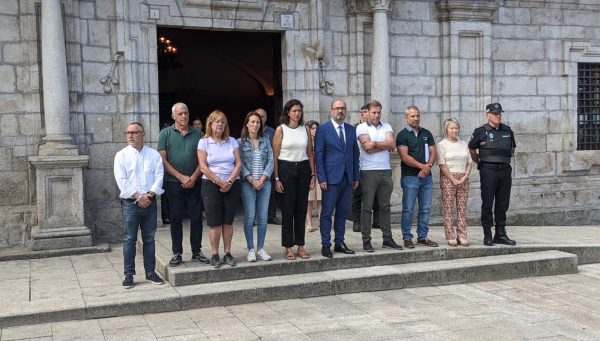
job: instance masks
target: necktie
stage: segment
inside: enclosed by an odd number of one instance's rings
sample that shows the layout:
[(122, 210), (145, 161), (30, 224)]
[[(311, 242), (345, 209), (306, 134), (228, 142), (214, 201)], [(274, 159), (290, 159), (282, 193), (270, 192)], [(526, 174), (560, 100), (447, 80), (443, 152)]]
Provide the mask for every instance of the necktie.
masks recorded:
[(343, 130), (341, 125), (339, 126), (338, 127), (339, 133), (339, 137), (342, 143), (345, 145), (345, 140)]

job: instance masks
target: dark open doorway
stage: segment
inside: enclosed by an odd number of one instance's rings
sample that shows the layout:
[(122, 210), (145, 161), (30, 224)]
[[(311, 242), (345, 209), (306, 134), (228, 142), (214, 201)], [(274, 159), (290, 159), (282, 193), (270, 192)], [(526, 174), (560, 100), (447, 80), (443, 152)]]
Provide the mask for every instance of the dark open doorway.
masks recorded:
[(268, 111), (268, 125), (275, 126), (282, 108), (281, 71), (281, 33), (214, 31), (157, 27), (157, 36), (170, 40), (170, 45), (177, 49), (174, 54), (161, 52), (160, 42), (158, 56), (159, 104), (161, 128), (167, 122), (171, 122), (171, 106), (177, 102), (184, 102), (189, 106), (191, 121), (195, 117), (200, 117), (204, 125), (208, 115), (215, 109), (221, 109), (228, 117), (231, 133), (235, 137), (239, 136), (245, 116), (251, 110), (261, 107)]

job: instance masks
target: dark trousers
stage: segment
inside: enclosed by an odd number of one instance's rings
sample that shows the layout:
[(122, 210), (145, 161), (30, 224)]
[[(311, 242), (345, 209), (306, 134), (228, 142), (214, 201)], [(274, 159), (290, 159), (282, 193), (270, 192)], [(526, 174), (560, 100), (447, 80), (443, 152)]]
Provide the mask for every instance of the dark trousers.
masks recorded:
[[(352, 190), (352, 199), (351, 203), (352, 215), (351, 217), (354, 225), (360, 225), (362, 205), (362, 187), (360, 184), (357, 188)], [(373, 223), (373, 227), (380, 227), (379, 218), (379, 207), (377, 197), (375, 197), (373, 203), (373, 215), (372, 219)]]
[(344, 243), (345, 229), (345, 221), (348, 214), (348, 211), (352, 187), (348, 182), (348, 178), (345, 173), (340, 184), (327, 184), (327, 191), (322, 191), (322, 208), (320, 216), (320, 230), (323, 247), (331, 247), (331, 238), (332, 216), (335, 210), (335, 219), (333, 222), (335, 237), (334, 241), (336, 245), (341, 245)]
[(496, 169), (492, 168), (488, 168), (484, 165), (480, 165), (481, 200), (482, 198), (481, 215), (481, 223), (484, 228), (489, 228), (493, 226), (495, 221), (495, 226), (506, 226), (506, 211), (508, 210), (509, 204), (512, 181), (511, 175), (512, 169), (509, 165), (505, 164), (503, 168)]
[(183, 239), (182, 222), (184, 214), (184, 207), (187, 206), (190, 219), (190, 242), (192, 255), (196, 253), (201, 249), (203, 223), (202, 222), (202, 210), (201, 185), (202, 181), (197, 181), (194, 187), (190, 189), (184, 189), (179, 182), (165, 182), (165, 189), (167, 197), (169, 201), (170, 217), (171, 223), (170, 228), (172, 243), (172, 253), (183, 254), (183, 248), (182, 243)]
[(277, 204), (277, 200), (278, 196), (276, 191), (275, 188), (275, 182), (274, 177), (271, 177), (271, 188), (269, 202), (267, 219), (269, 220), (267, 221), (272, 221), (276, 216)]
[(392, 170), (368, 170), (361, 171), (362, 195), (362, 203), (361, 226), (362, 238), (363, 242), (371, 242), (371, 224), (372, 210), (374, 199), (378, 198), (380, 228), (382, 232), (383, 240), (392, 240), (392, 234), (390, 220), (390, 200), (393, 188), (392, 175)]
[(308, 197), (309, 189), (311, 178), (311, 171), (309, 161), (295, 162), (289, 162), (278, 159), (278, 167), (279, 177), (284, 189), (281, 196), (282, 200), (282, 246), (288, 248), (296, 245), (301, 246), (305, 246), (305, 225)]
[(169, 202), (167, 197), (166, 194), (160, 196), (161, 204), (161, 215), (163, 220), (164, 220), (170, 216), (169, 209)]

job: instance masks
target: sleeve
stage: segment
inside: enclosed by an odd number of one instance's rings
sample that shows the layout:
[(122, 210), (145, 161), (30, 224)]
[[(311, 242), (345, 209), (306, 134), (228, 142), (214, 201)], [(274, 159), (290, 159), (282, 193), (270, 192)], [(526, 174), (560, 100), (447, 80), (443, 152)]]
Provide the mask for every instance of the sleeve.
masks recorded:
[(206, 152), (207, 150), (207, 139), (205, 138), (201, 138), (198, 143), (198, 145), (197, 149)]
[(246, 176), (250, 175), (250, 171), (248, 166), (252, 167), (250, 166), (252, 165), (247, 165), (244, 157), (242, 145), (243, 143), (241, 138), (240, 137), (237, 141), (238, 146), (242, 163), (242, 167), (240, 176), (243, 180)]
[(445, 149), (445, 145), (442, 140), (437, 146), (436, 144), (437, 159), (438, 157), (437, 163), (441, 165), (442, 164), (446, 164), (445, 154), (446, 150)]
[(397, 147), (404, 146), (408, 146), (408, 144), (403, 134), (401, 133), (405, 130), (402, 130), (397, 134), (396, 139), (396, 145)]
[(468, 144), (468, 148), (471, 149), (476, 149), (478, 148), (481, 141), (481, 138), (478, 136), (479, 134), (478, 128), (476, 128), (471, 136), (470, 140)]
[(269, 178), (271, 178), (272, 174), (274, 170), (274, 163), (273, 150), (269, 139), (265, 137), (265, 142), (267, 146), (268, 151), (268, 155), (267, 162), (264, 169), (263, 174)]
[(366, 130), (366, 125), (363, 124), (359, 124), (356, 128), (356, 133), (357, 139), (362, 135), (368, 135), (367, 128)]
[(127, 178), (127, 173), (124, 157), (122, 152), (118, 152), (115, 156), (114, 163), (114, 176), (118, 187), (120, 191), (119, 198), (128, 198), (132, 196), (135, 192)]
[(428, 130), (427, 130), (431, 143), (429, 143), (430, 148), (431, 147), (435, 146), (435, 140), (433, 134)]
[(315, 137), (314, 146), (315, 160), (315, 164), (317, 172), (317, 178), (319, 183), (323, 183), (327, 182), (324, 161), (324, 153), (325, 143), (323, 135), (323, 125), (317, 127), (317, 131)]
[(152, 149), (154, 160), (154, 166), (155, 164), (154, 173), (154, 181), (152, 185), (150, 190), (155, 194), (160, 195), (164, 193), (163, 185), (164, 173), (164, 168), (161, 156), (157, 151)]
[(159, 151), (168, 149), (167, 148), (168, 130), (170, 128), (166, 128), (161, 131), (160, 131), (158, 139), (158, 144), (157, 148)]

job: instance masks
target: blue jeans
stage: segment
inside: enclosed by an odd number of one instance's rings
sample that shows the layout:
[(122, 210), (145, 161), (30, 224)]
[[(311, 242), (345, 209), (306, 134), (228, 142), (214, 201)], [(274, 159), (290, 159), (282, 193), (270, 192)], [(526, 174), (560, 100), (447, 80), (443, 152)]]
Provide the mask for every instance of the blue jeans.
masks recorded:
[(432, 196), (432, 189), (433, 185), (432, 176), (431, 174), (422, 179), (415, 176), (402, 176), (401, 185), (403, 192), (402, 204), (403, 210), (402, 209), (401, 228), (404, 241), (413, 239), (411, 231), (413, 212), (417, 199), (419, 203), (419, 208), (417, 228), (417, 240), (426, 240), (429, 229), (428, 226)]
[(130, 200), (121, 200), (122, 210), (122, 215), (124, 226), (123, 254), (124, 258), (124, 274), (136, 275), (135, 266), (136, 246), (138, 231), (138, 225), (141, 231), (143, 244), (143, 256), (145, 273), (149, 273), (155, 271), (155, 234), (157, 227), (157, 205), (155, 198), (147, 208), (141, 208), (135, 204)]
[(253, 225), (255, 214), (258, 222), (257, 227), (257, 243), (258, 249), (262, 249), (264, 245), (267, 228), (267, 220), (271, 189), (271, 181), (268, 180), (264, 182), (263, 188), (259, 191), (254, 190), (253, 186), (249, 182), (245, 180), (241, 182), (241, 197), (244, 207), (244, 231), (247, 243), (247, 247), (249, 250), (254, 248), (253, 231)]

